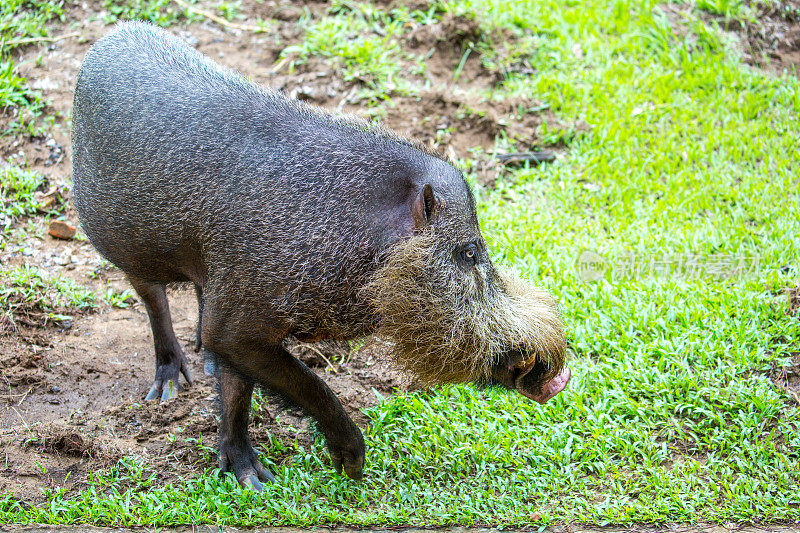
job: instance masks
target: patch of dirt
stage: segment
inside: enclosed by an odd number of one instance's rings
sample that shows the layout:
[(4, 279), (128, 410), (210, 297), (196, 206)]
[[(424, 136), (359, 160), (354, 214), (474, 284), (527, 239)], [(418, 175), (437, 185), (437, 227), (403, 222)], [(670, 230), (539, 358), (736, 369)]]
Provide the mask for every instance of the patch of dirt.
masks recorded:
[(440, 6), (436, 4), (432, 4), (429, 0), (375, 0), (374, 4), (384, 10), (390, 12), (397, 8), (405, 6), (410, 11), (418, 11), (427, 12), (435, 5), (437, 14), (442, 12)]
[[(589, 130), (585, 123), (567, 125), (560, 121), (548, 107), (537, 101), (520, 97), (496, 101), (479, 100), (466, 93), (436, 90), (426, 92), (416, 97), (394, 97), (382, 122), (390, 128), (408, 137), (416, 140), (452, 159), (461, 158), (470, 158), (478, 175), (478, 180), (483, 186), (492, 187), (505, 170), (505, 166), (496, 158), (511, 147), (516, 152), (537, 151), (546, 147), (555, 154), (564, 151), (566, 139), (572, 135)], [(560, 143), (546, 142), (540, 135), (540, 128), (545, 122), (549, 131), (558, 130), (569, 132)], [(509, 142), (498, 147), (500, 139)], [(507, 165), (514, 164), (514, 159), (510, 158)]]
[[(41, 328), (52, 326), (67, 328), (71, 327), (71, 320), (62, 318), (66, 313), (79, 314), (86, 314), (85, 310), (69, 308), (56, 304), (48, 307), (41, 299), (33, 300), (28, 296), (24, 296), (16, 292), (12, 292), (5, 300), (6, 305), (9, 306), (9, 310), (0, 312), (0, 335), (7, 334), (19, 334), (23, 326), (34, 328)], [(45, 299), (50, 295), (58, 296), (56, 290), (48, 286), (43, 292)], [(3, 283), (7, 289), (16, 288), (16, 284), (6, 279)]]
[[(29, 392), (35, 389), (48, 386), (45, 376), (46, 365), (41, 356), (32, 350), (30, 353), (13, 353), (5, 352), (0, 359), (0, 367), (3, 371), (3, 379), (6, 385), (11, 389), (22, 387), (27, 387)], [(8, 403), (13, 403), (11, 395), (7, 399)]]
[(449, 51), (462, 51), (466, 47), (476, 44), (484, 38), (484, 33), (477, 20), (463, 15), (446, 14), (441, 20), (434, 24), (419, 25), (408, 38), (408, 44), (413, 48), (434, 46), (440, 50)]
[(410, 32), (405, 43), (410, 51), (427, 57), (425, 77), (432, 86), (454, 86), (462, 79), (462, 84), (474, 89), (489, 89), (503, 80), (500, 74), (486, 68), (481, 60), (481, 56), (474, 46), (483, 40), (491, 39), (485, 35), (477, 20), (461, 15), (446, 14), (436, 24), (419, 25)]
[(54, 136), (30, 139), (29, 142), (21, 142), (20, 138), (8, 137), (0, 137), (0, 153), (7, 154), (6, 160), (13, 162), (26, 163), (31, 168), (46, 177), (57, 176), (62, 176), (71, 164), (71, 160), (65, 157), (65, 149), (68, 139), (62, 133), (61, 128), (57, 128)]
[[(788, 0), (780, 2), (769, 2), (759, 1), (752, 4), (755, 13), (754, 20), (730, 19), (700, 10), (694, 12), (707, 22), (715, 23), (723, 29), (736, 35), (742, 49), (743, 59), (745, 63), (779, 74), (786, 72), (800, 74), (800, 2), (796, 0)], [(678, 34), (684, 36), (686, 32), (682, 18), (682, 13), (689, 13), (692, 9), (690, 5), (666, 4), (659, 6), (669, 17)]]
[[(112, 309), (76, 320), (73, 331), (47, 330), (49, 346), (39, 349), (10, 337), (0, 339), (3, 372), (0, 444), (6, 467), (0, 467), (0, 492), (8, 491), (28, 501), (41, 501), (41, 488), (63, 486), (69, 491), (79, 491), (91, 472), (112, 466), (122, 457), (138, 458), (163, 482), (194, 475), (203, 468), (216, 466), (214, 453), (218, 423), (214, 378), (203, 375), (203, 359), (191, 349), (197, 307), (191, 290), (185, 289), (169, 291), (176, 332), (182, 341), (196, 385), (182, 392), (177, 399), (162, 404), (142, 401), (154, 376), (154, 357), (147, 316), (139, 304), (130, 309)], [(401, 375), (384, 365), (381, 344), (373, 339), (354, 351), (339, 344), (295, 345), (290, 348), (329, 384), (357, 424), (363, 426), (369, 422), (361, 410), (378, 404), (373, 388), (385, 396), (404, 386)], [(282, 440), (289, 450), (295, 439), (308, 450), (315, 434), (309, 420), (291, 410), (285, 411), (268, 399), (265, 408), (254, 415), (250, 433), (255, 443), (267, 441), (269, 436)], [(269, 457), (279, 464), (288, 458), (290, 451), (284, 457)], [(206, 448), (199, 447), (196, 440), (200, 436)]]
[(61, 455), (66, 457), (89, 458), (95, 459), (104, 458), (114, 461), (121, 457), (120, 451), (115, 449), (108, 443), (100, 443), (93, 437), (61, 423), (55, 423), (37, 429), (35, 438), (26, 443), (29, 447), (38, 446), (47, 453)]
[(285, 0), (273, 1), (263, 2), (246, 2), (241, 5), (243, 15), (250, 19), (259, 18), (267, 20), (271, 19), (275, 21), (284, 22), (296, 22), (302, 17), (307, 14), (314, 18), (324, 15), (330, 6), (325, 0), (294, 0), (296, 1)]
[(420, 141), (447, 154), (452, 149), (458, 157), (467, 157), (473, 148), (479, 148), (486, 152), (493, 152), (496, 138), (502, 136), (514, 141), (522, 151), (541, 146), (543, 141), (537, 137), (537, 130), (545, 120), (551, 127), (559, 122), (547, 107), (538, 102), (521, 98), (509, 99), (498, 102), (477, 101), (465, 94), (441, 91), (431, 91), (414, 98), (394, 98), (396, 106), (388, 109), (384, 122), (389, 127), (412, 138)]
[(800, 287), (793, 288), (787, 289), (788, 304), (787, 309), (787, 314), (800, 318)]
[(800, 352), (794, 352), (792, 355), (792, 361), (788, 366), (780, 367), (774, 366), (769, 372), (770, 378), (777, 389), (788, 394), (799, 407), (800, 405)]
[(757, 12), (755, 22), (744, 22), (738, 21), (722, 22), (722, 27), (735, 32), (740, 36), (744, 49), (744, 60), (750, 64), (778, 73), (784, 72), (785, 70), (798, 72), (800, 65), (800, 2), (793, 0), (779, 2), (757, 2), (756, 7)]

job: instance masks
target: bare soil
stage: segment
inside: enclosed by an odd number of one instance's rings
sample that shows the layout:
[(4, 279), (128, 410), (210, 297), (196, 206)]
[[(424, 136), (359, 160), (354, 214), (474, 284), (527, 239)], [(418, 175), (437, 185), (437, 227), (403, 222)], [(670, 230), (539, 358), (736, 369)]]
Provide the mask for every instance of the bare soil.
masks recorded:
[(757, 4), (755, 21), (723, 21), (722, 26), (740, 35), (744, 49), (744, 60), (750, 64), (778, 73), (786, 72), (796, 75), (800, 74), (800, 1), (792, 0), (777, 3), (761, 2)]
[(787, 313), (792, 316), (800, 318), (800, 287), (796, 287), (787, 289), (788, 302)]
[[(719, 27), (735, 36), (741, 50), (743, 62), (776, 74), (800, 75), (800, 2), (795, 0), (778, 2), (759, 1), (753, 3), (754, 15), (751, 20), (742, 18), (727, 18), (700, 10), (696, 11), (705, 21), (719, 25)], [(692, 9), (691, 5), (665, 4), (660, 6), (670, 19), (678, 34), (682, 36), (687, 35), (681, 12), (687, 13)]]
[[(202, 358), (193, 351), (193, 337), (197, 312), (192, 289), (176, 289), (169, 291), (176, 332), (184, 346), (196, 384), (165, 404), (142, 401), (154, 376), (154, 356), (147, 315), (140, 304), (127, 309), (109, 309), (77, 318), (70, 329), (20, 327), (19, 334), (0, 338), (0, 366), (3, 370), (0, 418), (0, 492), (12, 492), (28, 501), (41, 500), (41, 488), (63, 486), (70, 492), (80, 490), (89, 473), (111, 465), (123, 457), (141, 459), (164, 481), (193, 475), (204, 468), (214, 466), (215, 457), (205, 454), (194, 442), (202, 434), (204, 444), (215, 447), (217, 424), (215, 379), (204, 375)], [(331, 386), (353, 419), (362, 427), (368, 422), (362, 410), (378, 403), (373, 389), (386, 396), (405, 385), (400, 375), (383, 365), (380, 342), (373, 339), (355, 351), (334, 343), (320, 343), (312, 348), (296, 343), (290, 349)], [(314, 434), (309, 422), (298, 413), (282, 410), (271, 402), (255, 416), (250, 429), (255, 443), (265, 441), (269, 433), (289, 446), (296, 439), (308, 449)], [(287, 457), (271, 457), (279, 463)]]
[(769, 375), (773, 383), (777, 389), (791, 397), (796, 405), (800, 406), (800, 352), (793, 352), (791, 361), (789, 365), (781, 367), (776, 366), (770, 370)]

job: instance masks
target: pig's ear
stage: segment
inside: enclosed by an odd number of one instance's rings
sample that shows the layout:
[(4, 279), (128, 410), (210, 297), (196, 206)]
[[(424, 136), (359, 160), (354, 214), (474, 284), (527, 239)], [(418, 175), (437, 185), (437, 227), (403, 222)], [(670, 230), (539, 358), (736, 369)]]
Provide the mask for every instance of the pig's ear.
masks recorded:
[(425, 184), (420, 192), (415, 199), (412, 206), (412, 215), (416, 229), (419, 229), (430, 224), (434, 215), (434, 210), (436, 205), (433, 188), (430, 184)]

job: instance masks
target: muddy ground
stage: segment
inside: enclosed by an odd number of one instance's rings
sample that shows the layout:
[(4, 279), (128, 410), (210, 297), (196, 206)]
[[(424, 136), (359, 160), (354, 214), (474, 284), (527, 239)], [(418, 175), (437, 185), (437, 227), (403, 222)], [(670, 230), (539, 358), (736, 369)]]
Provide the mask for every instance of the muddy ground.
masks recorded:
[[(122, 456), (142, 458), (163, 482), (192, 474), (213, 465), (214, 458), (202, 453), (192, 440), (202, 434), (206, 445), (215, 446), (217, 425), (214, 384), (204, 375), (202, 358), (192, 350), (197, 313), (193, 290), (177, 288), (169, 290), (176, 333), (183, 340), (196, 385), (165, 405), (142, 401), (154, 376), (154, 359), (147, 315), (138, 302), (123, 310), (102, 303), (93, 312), (70, 311), (74, 320), (40, 326), (37, 317), (13, 317), (0, 336), (0, 452), (0, 493), (11, 492), (30, 502), (42, 501), (42, 488), (64, 486), (69, 494), (81, 490), (90, 472), (109, 465)], [(396, 95), (384, 109), (384, 123), (453, 157), (475, 156), (482, 166), (482, 178), (489, 186), (501, 171), (492, 156), (499, 135), (514, 140), (519, 151), (542, 148), (535, 131), (542, 121), (558, 126), (555, 116), (535, 98), (498, 102), (486, 101), (478, 94), (502, 81), (502, 74), (484, 68), (477, 53), (468, 55), (457, 84), (452, 76), (463, 55), (464, 45), (482, 37), (476, 21), (449, 16), (437, 25), (415, 27), (403, 44), (408, 52), (429, 55), (426, 73), (412, 81), (425, 89), (416, 97)], [(323, 15), (328, 6), (321, 2), (243, 3), (245, 15), (275, 19), (278, 28), (274, 34), (259, 34), (223, 27), (210, 21), (174, 26), (169, 30), (217, 61), (267, 85), (327, 109), (369, 115), (368, 107), (359, 98), (359, 81), (345, 82), (337, 69), (318, 57), (289, 73), (280, 51), (303, 38), (296, 21), (306, 7), (314, 18)], [(26, 75), (51, 103), (47, 113), (57, 117), (45, 137), (0, 137), (0, 158), (27, 165), (47, 177), (49, 186), (70, 201), (71, 169), (69, 123), (73, 84), (82, 58), (89, 46), (110, 28), (100, 20), (102, 4), (86, 2), (68, 8), (65, 21), (51, 24), (53, 36), (76, 32), (79, 36), (17, 49), (12, 55)], [(293, 350), (329, 383), (360, 426), (368, 422), (361, 410), (376, 404), (374, 389), (385, 395), (405, 386), (403, 379), (385, 364), (382, 343), (372, 338), (362, 345), (294, 346)], [(34, 219), (36, 231), (8, 244), (0, 254), (2, 268), (27, 264), (66, 276), (101, 293), (109, 286), (119, 291), (129, 288), (121, 273), (104, 263), (85, 240), (58, 241), (46, 235), (44, 219)], [(256, 443), (270, 433), (290, 443), (296, 438), (307, 445), (313, 436), (308, 420), (270, 406), (255, 418), (252, 431)], [(77, 225), (74, 209), (68, 208), (66, 220)], [(0, 115), (0, 126), (11, 119)], [(560, 125), (580, 130), (582, 125)], [(796, 376), (779, 376), (788, 381)]]
[(742, 59), (748, 65), (780, 75), (784, 74), (797, 75), (800, 68), (800, 2), (796, 0), (784, 0), (779, 2), (759, 1), (748, 3), (749, 8), (743, 17), (729, 17), (700, 10), (693, 10), (692, 4), (666, 3), (661, 6), (673, 26), (675, 35), (681, 38), (689, 38), (687, 21), (696, 15), (708, 24), (717, 26), (727, 33)]

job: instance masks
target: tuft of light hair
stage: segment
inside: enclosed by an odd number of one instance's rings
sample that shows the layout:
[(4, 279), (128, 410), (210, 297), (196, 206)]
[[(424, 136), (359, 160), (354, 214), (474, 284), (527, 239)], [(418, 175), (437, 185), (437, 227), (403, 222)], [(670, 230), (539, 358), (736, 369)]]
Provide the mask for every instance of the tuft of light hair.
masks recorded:
[(442, 239), (431, 228), (396, 245), (384, 263), (363, 290), (376, 311), (377, 333), (393, 342), (392, 356), (394, 363), (426, 385), (472, 381), (485, 381), (491, 377), (491, 368), (513, 349), (526, 356), (525, 367), (538, 362), (544, 362), (548, 371), (540, 378), (543, 383), (557, 375), (563, 368), (566, 352), (566, 340), (555, 302), (549, 294), (533, 287), (509, 272), (496, 273), (489, 263), (464, 276), (455, 271), (451, 250), (436, 250)]

